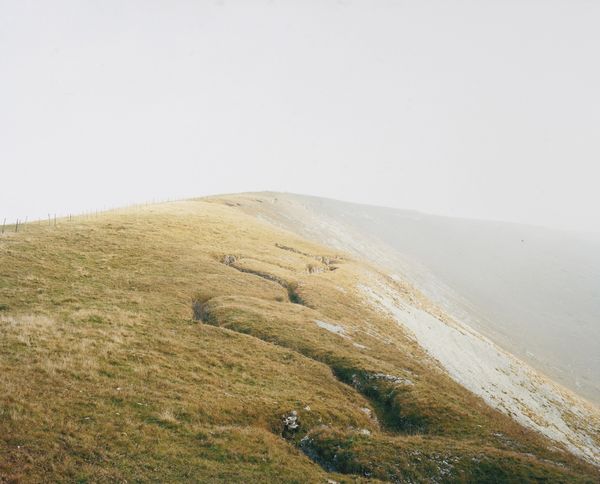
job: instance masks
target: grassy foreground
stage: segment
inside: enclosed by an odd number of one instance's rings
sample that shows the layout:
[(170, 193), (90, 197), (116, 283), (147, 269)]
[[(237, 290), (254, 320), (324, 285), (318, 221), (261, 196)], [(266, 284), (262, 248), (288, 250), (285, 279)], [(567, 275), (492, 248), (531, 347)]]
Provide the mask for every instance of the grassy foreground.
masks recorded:
[[(598, 482), (598, 471), (548, 440), (495, 411), (447, 377), (396, 324), (364, 304), (355, 286), (375, 268), (283, 232), (244, 214), (235, 203), (219, 198), (162, 204), (102, 214), (92, 219), (60, 220), (56, 226), (29, 224), (20, 232), (0, 237), (0, 482), (75, 481), (79, 482), (126, 481), (278, 482), (477, 481), (498, 482), (547, 481)], [(403, 288), (408, 297), (420, 297), (408, 285)]]

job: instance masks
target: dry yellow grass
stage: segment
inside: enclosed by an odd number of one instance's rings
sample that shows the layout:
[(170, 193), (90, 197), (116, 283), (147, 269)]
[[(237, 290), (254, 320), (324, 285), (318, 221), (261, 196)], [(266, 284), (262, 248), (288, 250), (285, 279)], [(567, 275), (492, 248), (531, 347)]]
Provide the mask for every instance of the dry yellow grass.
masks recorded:
[[(29, 224), (21, 233), (0, 238), (0, 419), (0, 481), (99, 481), (314, 482), (400, 479), (404, 475), (416, 480), (523, 479), (596, 480), (597, 471), (490, 408), (450, 379), (398, 327), (361, 302), (354, 287), (373, 268), (264, 224), (221, 199), (169, 203), (107, 213), (89, 220), (59, 221), (57, 228)], [(300, 428), (287, 432), (282, 419), (296, 410)], [(317, 320), (344, 329), (341, 336), (319, 326)], [(379, 373), (409, 380), (412, 384), (399, 384), (384, 380)], [(203, 321), (194, 320), (194, 308)]]

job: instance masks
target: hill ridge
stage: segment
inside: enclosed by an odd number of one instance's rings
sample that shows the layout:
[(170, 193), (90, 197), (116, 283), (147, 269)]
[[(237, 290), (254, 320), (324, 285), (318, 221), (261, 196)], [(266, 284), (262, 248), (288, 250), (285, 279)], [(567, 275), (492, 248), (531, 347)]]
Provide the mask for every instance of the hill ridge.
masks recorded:
[[(0, 480), (32, 482), (42, 480), (201, 480), (205, 481), (374, 482), (409, 478), (414, 481), (491, 479), (504, 480), (553, 479), (592, 482), (599, 471), (551, 441), (511, 420), (453, 381), (410, 335), (376, 307), (367, 305), (356, 286), (367, 277), (383, 277), (371, 264), (277, 228), (217, 199), (174, 202), (101, 214), (93, 220), (59, 220), (56, 227), (30, 226), (23, 232), (0, 240), (0, 394)], [(402, 298), (420, 298), (407, 283), (393, 282)], [(285, 281), (285, 285), (241, 270), (237, 266)], [(306, 305), (290, 303), (289, 284)]]

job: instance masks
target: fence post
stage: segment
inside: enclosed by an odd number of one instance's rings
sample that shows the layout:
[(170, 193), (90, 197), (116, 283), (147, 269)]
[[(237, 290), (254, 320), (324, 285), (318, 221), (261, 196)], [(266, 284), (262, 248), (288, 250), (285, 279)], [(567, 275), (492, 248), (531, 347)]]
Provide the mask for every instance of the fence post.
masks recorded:
[(18, 232), (19, 220), (20, 219), (17, 219), (15, 225), (15, 233)]
[(6, 218), (4, 218), (2, 226), (2, 230), (1, 232), (3, 235), (5, 228)]

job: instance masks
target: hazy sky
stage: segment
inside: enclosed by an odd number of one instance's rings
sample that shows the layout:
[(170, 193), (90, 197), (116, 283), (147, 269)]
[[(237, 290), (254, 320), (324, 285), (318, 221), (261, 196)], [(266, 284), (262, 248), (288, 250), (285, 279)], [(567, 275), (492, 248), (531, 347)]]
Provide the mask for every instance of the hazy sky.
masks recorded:
[(148, 200), (229, 192), (263, 190), (289, 191), (451, 215), (496, 219), (600, 231), (600, 2), (567, 0), (427, 1), (228, 0), (216, 1), (0, 1), (0, 219), (79, 211)]

